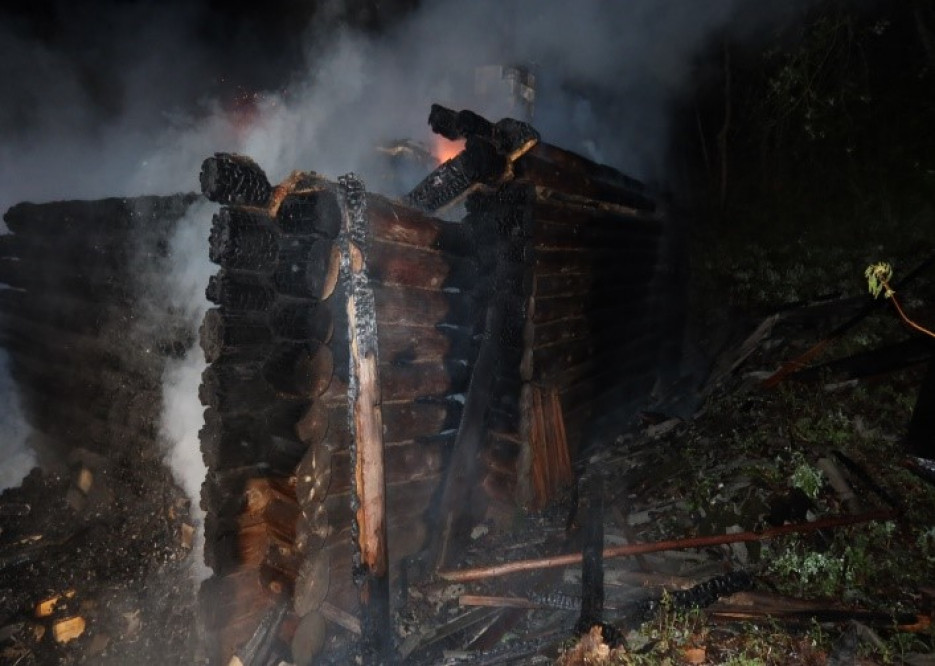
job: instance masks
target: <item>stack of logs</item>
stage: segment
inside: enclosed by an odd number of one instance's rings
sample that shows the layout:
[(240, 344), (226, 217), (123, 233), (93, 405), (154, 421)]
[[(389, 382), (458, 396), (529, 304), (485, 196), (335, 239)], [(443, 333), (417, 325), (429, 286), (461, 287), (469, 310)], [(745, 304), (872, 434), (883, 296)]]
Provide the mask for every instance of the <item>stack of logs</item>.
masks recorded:
[(77, 446), (111, 458), (157, 453), (162, 398), (162, 376), (168, 358), (181, 356), (194, 341), (194, 328), (171, 298), (163, 284), (170, 260), (170, 238), (195, 196), (184, 196), (56, 202), (43, 204), (22, 203), (12, 207), (3, 217), (11, 233), (0, 237), (0, 282), (11, 288), (0, 287), (0, 345), (10, 356), (10, 370), (17, 382), (25, 414), (35, 432), (34, 443), (62, 458)]
[[(206, 317), (201, 341), (210, 365), (204, 374), (201, 396), (207, 407), (201, 445), (210, 469), (203, 495), (206, 518), (206, 559), (216, 575), (203, 587), (204, 616), (218, 664), (245, 649), (245, 640), (280, 598), (291, 599), (292, 611), (286, 618), (281, 638), (291, 638), (294, 663), (307, 663), (322, 648), (330, 628), (353, 628), (358, 603), (352, 575), (352, 465), (348, 415), (348, 332), (345, 285), (337, 283), (339, 253), (334, 239), (343, 220), (337, 185), (309, 174), (296, 174), (275, 189), (269, 186), (259, 167), (244, 157), (220, 153), (204, 162), (202, 188), (208, 198), (226, 204), (214, 217), (210, 257), (222, 267), (208, 287), (208, 296), (217, 306)], [(364, 208), (370, 235), (367, 261), (376, 304), (386, 468), (386, 498), (391, 577), (395, 577), (400, 561), (423, 547), (430, 498), (438, 491), (449, 445), (457, 428), (484, 309), (472, 287), (479, 272), (471, 236), (460, 224), (441, 221), (377, 195), (367, 194)]]

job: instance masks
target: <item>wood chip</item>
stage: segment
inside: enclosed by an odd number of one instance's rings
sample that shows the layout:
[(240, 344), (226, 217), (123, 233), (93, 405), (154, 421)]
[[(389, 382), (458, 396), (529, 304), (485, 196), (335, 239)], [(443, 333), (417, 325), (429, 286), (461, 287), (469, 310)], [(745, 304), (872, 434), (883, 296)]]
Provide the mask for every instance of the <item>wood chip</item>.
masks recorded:
[(54, 623), (52, 628), (54, 640), (59, 643), (67, 643), (77, 638), (83, 634), (86, 628), (86, 622), (80, 615), (60, 620)]
[(84, 494), (88, 494), (93, 484), (93, 473), (86, 467), (82, 466), (77, 475), (75, 483), (79, 490)]

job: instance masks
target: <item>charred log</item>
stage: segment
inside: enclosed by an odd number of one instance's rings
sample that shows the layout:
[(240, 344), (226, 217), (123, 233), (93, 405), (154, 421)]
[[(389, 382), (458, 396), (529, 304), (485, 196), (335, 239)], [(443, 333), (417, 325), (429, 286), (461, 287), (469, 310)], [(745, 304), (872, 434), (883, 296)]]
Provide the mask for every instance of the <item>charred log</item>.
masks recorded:
[(282, 233), (306, 236), (315, 236), (330, 239), (335, 238), (340, 228), (341, 214), (335, 193), (327, 188), (316, 191), (293, 193), (286, 196), (279, 208), (275, 220), (276, 224)]
[(209, 157), (203, 162), (200, 174), (200, 181), (202, 192), (209, 200), (223, 204), (264, 207), (268, 202), (272, 193), (272, 187), (262, 169), (249, 157), (228, 153), (216, 153), (213, 157)]

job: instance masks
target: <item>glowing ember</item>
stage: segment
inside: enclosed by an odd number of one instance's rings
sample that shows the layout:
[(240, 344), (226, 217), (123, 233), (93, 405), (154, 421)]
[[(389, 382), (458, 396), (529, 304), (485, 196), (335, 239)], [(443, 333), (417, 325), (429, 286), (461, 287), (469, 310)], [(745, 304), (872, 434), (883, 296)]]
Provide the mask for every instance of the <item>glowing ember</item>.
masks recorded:
[(434, 135), (433, 154), (439, 164), (445, 162), (454, 157), (464, 149), (465, 144), (465, 140), (461, 139), (454, 141), (449, 140), (439, 135)]

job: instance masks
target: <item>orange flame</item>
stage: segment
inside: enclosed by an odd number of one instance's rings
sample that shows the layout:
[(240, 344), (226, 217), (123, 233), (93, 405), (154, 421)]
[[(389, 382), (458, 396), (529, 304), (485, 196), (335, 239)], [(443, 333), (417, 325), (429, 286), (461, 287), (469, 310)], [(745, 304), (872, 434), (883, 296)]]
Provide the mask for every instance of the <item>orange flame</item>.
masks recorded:
[(434, 135), (433, 154), (439, 164), (450, 160), (463, 150), (465, 146), (465, 140), (461, 139), (453, 141), (447, 139), (439, 135)]

